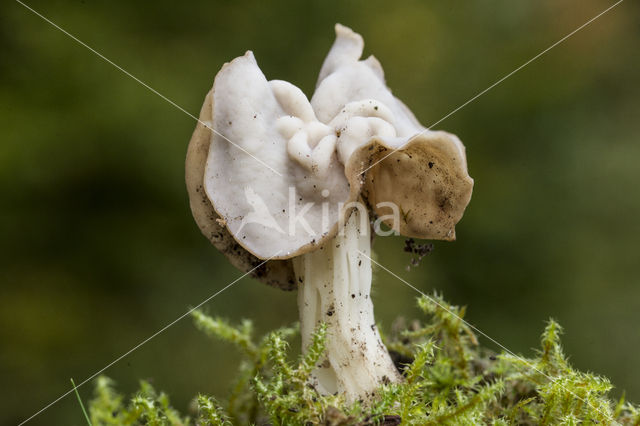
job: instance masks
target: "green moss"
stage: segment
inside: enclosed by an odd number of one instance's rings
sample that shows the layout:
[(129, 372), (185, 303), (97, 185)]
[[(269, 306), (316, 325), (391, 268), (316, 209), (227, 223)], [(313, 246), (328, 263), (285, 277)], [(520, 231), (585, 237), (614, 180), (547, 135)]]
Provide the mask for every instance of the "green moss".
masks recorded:
[(243, 424), (302, 425), (306, 424), (345, 425), (403, 424), (408, 425), (596, 425), (609, 424), (640, 425), (640, 409), (622, 400), (615, 402), (607, 396), (612, 386), (606, 378), (572, 369), (563, 353), (560, 342), (562, 328), (553, 320), (549, 321), (542, 335), (540, 348), (533, 358), (522, 358), (509, 353), (496, 353), (480, 347), (472, 329), (463, 320), (465, 309), (449, 305), (439, 296), (418, 298), (418, 304), (426, 318), (423, 322), (398, 320), (384, 340), (406, 380), (402, 383), (382, 386), (377, 399), (369, 407), (359, 403), (347, 404), (341, 396), (320, 396), (307, 383), (308, 376), (323, 355), (326, 328), (323, 324), (315, 331), (313, 341), (307, 353), (293, 364), (288, 357), (289, 340), (297, 331), (297, 326), (279, 329), (258, 340), (254, 338), (252, 324), (246, 320), (236, 327), (223, 320), (212, 318), (199, 311), (192, 313), (196, 326), (208, 335), (234, 344), (243, 356), (236, 381), (222, 405), (213, 397), (202, 395), (196, 397), (189, 417), (181, 415), (170, 406), (167, 395), (156, 392), (147, 382), (142, 382), (139, 392), (128, 400), (113, 390), (113, 382), (102, 376), (95, 383), (94, 397), (88, 405), (92, 425), (222, 425)]

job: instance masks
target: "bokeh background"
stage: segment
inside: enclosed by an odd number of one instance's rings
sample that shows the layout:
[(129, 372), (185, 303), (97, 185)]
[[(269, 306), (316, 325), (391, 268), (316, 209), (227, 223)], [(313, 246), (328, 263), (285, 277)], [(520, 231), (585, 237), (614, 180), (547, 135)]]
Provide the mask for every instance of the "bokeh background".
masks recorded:
[[(80, 382), (240, 275), (200, 234), (192, 219), (183, 180), (184, 155), (195, 121), (58, 31), (13, 0), (0, 4), (0, 424), (17, 424), (70, 388), (69, 377)], [(425, 292), (441, 291), (450, 302), (469, 306), (468, 320), (513, 351), (531, 356), (546, 319), (554, 316), (565, 328), (564, 346), (574, 365), (612, 378), (616, 394), (640, 402), (640, 284), (639, 279), (640, 199), (639, 4), (629, 0), (436, 127), (457, 133), (466, 144), (470, 171), (476, 182), (472, 202), (458, 227), (456, 243), (435, 242), (435, 251), (410, 272), (401, 237), (377, 240), (377, 260)], [(365, 37), (365, 54), (374, 53), (384, 65), (388, 84), (428, 126), (613, 3), (599, 0), (310, 1), (157, 1), (153, 2), (28, 0), (28, 4), (195, 115), (221, 64), (252, 49), (267, 77), (289, 80), (311, 95), (322, 60), (333, 41), (333, 23), (348, 24)], [(174, 405), (183, 411), (198, 391), (224, 397), (238, 361), (234, 348), (206, 339), (186, 318), (107, 370), (123, 392), (135, 391), (138, 379), (148, 379), (171, 395)], [(207, 304), (206, 310), (234, 321), (251, 318), (262, 332), (297, 320), (295, 296), (245, 278)], [(415, 292), (380, 269), (373, 289), (377, 320), (388, 326), (396, 316), (415, 317)], [(34, 419), (33, 425), (84, 424), (77, 401), (71, 394)], [(91, 396), (91, 384), (79, 388), (84, 400)]]

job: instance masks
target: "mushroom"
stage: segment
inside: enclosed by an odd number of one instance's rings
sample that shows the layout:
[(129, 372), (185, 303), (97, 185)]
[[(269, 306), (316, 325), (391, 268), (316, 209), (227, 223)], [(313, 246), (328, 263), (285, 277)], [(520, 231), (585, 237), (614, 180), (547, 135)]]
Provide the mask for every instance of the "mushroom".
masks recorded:
[(370, 292), (372, 276), (371, 257), (372, 225), (377, 234), (397, 234), (424, 239), (455, 240), (454, 226), (461, 218), (471, 196), (473, 180), (468, 176), (464, 146), (454, 134), (426, 129), (386, 85), (381, 64), (372, 56), (360, 61), (364, 44), (361, 36), (338, 23), (334, 43), (322, 67), (311, 102), (297, 87), (285, 81), (265, 79), (251, 51), (222, 66), (201, 110), (200, 119), (190, 143), (186, 163), (186, 178), (193, 215), (202, 231), (239, 269), (252, 272), (261, 280), (283, 289), (297, 288), (303, 350), (308, 347), (315, 326), (324, 321), (328, 328), (325, 358), (312, 373), (311, 384), (322, 394), (342, 393), (348, 401), (369, 400), (382, 383), (402, 381), (376, 329)]

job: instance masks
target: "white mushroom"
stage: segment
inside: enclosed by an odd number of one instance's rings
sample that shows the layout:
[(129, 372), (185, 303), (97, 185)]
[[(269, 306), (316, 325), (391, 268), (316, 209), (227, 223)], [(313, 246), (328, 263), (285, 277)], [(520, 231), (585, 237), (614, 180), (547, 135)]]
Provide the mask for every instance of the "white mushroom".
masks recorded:
[[(405, 105), (391, 94), (385, 83), (382, 67), (373, 56), (361, 61), (363, 38), (346, 27), (336, 25), (337, 38), (323, 65), (315, 93), (310, 102), (298, 88), (284, 81), (267, 81), (251, 52), (226, 64), (218, 74), (201, 112), (200, 121), (190, 144), (187, 162), (187, 180), (193, 213), (204, 234), (241, 269), (249, 270), (263, 259), (268, 260), (258, 275), (266, 282), (290, 289), (292, 278), (297, 282), (303, 349), (308, 346), (313, 329), (323, 320), (328, 326), (326, 358), (312, 374), (312, 383), (321, 393), (344, 393), (348, 400), (369, 399), (381, 383), (401, 381), (376, 328), (370, 295), (371, 279), (371, 239), (370, 212), (395, 231), (411, 237), (454, 240), (454, 228), (469, 201), (473, 183), (467, 172), (464, 146), (454, 135), (424, 129)], [(203, 123), (213, 127), (217, 133), (212, 133)]]

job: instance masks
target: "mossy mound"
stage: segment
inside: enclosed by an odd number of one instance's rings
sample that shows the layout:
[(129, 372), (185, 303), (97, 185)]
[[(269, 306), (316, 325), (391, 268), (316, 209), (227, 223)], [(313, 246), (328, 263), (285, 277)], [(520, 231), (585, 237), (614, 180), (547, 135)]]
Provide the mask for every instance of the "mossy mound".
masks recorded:
[(238, 376), (223, 404), (211, 396), (200, 395), (194, 398), (190, 415), (182, 415), (172, 408), (166, 394), (157, 392), (145, 381), (133, 398), (127, 399), (116, 392), (111, 381), (106, 376), (96, 379), (94, 397), (89, 404), (89, 416), (93, 425), (230, 425), (234, 424), (281, 425), (474, 425), (481, 424), (504, 425), (640, 425), (640, 408), (624, 401), (614, 401), (607, 396), (612, 386), (606, 378), (572, 369), (564, 355), (560, 343), (561, 328), (554, 320), (549, 321), (541, 337), (541, 347), (533, 358), (523, 358), (507, 351), (496, 353), (481, 347), (472, 328), (462, 320), (465, 309), (449, 305), (438, 295), (418, 298), (418, 304), (426, 316), (425, 321), (397, 321), (384, 341), (405, 379), (405, 383), (385, 385), (380, 388), (378, 398), (369, 407), (360, 403), (348, 404), (339, 396), (321, 396), (307, 384), (307, 377), (323, 354), (326, 327), (317, 328), (310, 351), (295, 364), (288, 360), (288, 340), (298, 331), (296, 326), (275, 330), (259, 340), (253, 338), (251, 322), (245, 321), (236, 327), (223, 320), (210, 317), (199, 311), (192, 313), (196, 326), (207, 334), (234, 344), (243, 355)]

